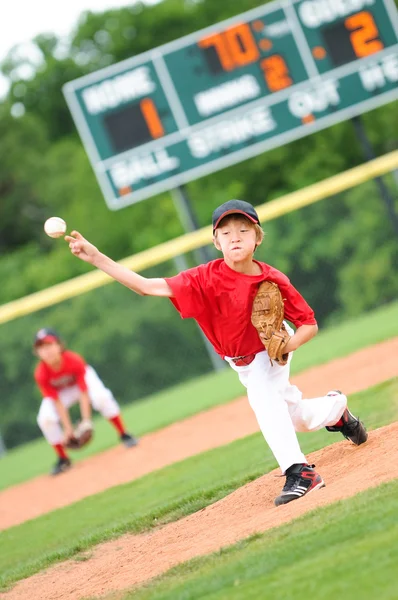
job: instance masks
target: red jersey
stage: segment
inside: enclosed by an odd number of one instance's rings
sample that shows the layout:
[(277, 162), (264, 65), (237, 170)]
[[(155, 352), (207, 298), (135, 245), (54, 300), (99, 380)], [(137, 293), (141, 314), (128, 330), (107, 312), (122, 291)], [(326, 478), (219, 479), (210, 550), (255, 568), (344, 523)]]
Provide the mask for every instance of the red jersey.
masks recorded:
[(286, 275), (265, 263), (254, 261), (260, 266), (262, 273), (254, 276), (237, 272), (228, 267), (223, 259), (218, 259), (185, 271), (166, 279), (173, 293), (171, 300), (182, 318), (194, 318), (218, 354), (222, 356), (235, 357), (244, 356), (265, 350), (257, 331), (251, 323), (252, 305), (260, 282), (267, 280), (276, 283), (279, 287), (284, 300), (285, 318), (297, 328), (303, 325), (316, 325), (313, 311), (301, 295), (293, 286)]
[(63, 389), (72, 386), (77, 385), (81, 391), (87, 391), (87, 386), (85, 381), (86, 363), (81, 356), (69, 350), (65, 350), (62, 354), (62, 361), (59, 369), (55, 370), (50, 366), (42, 361), (40, 361), (35, 370), (34, 375), (35, 380), (40, 390), (44, 397), (49, 397), (55, 400), (58, 400), (58, 392)]

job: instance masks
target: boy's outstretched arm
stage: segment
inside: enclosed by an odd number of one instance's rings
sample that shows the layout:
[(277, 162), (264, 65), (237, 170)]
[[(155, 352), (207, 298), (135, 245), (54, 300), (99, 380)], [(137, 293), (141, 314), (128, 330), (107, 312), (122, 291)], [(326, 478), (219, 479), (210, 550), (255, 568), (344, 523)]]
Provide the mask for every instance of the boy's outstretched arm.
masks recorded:
[(70, 249), (73, 254), (82, 260), (91, 264), (104, 272), (123, 285), (140, 295), (147, 295), (168, 297), (172, 297), (173, 293), (165, 279), (159, 278), (146, 278), (138, 274), (119, 264), (101, 252), (77, 231), (72, 231), (71, 235), (64, 236), (69, 245)]
[(65, 443), (69, 438), (73, 437), (73, 428), (71, 419), (69, 413), (68, 409), (64, 406), (60, 400), (55, 401), (55, 406), (57, 411), (63, 428), (64, 439)]

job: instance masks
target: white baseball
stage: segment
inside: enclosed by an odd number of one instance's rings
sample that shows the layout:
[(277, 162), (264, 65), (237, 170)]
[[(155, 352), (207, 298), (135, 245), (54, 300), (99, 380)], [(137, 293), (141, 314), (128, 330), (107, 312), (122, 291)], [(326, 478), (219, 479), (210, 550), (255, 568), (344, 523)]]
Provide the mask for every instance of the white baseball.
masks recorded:
[(57, 238), (63, 236), (66, 232), (67, 227), (66, 223), (62, 218), (58, 217), (50, 217), (45, 221), (44, 226), (44, 230), (47, 235), (53, 238)]

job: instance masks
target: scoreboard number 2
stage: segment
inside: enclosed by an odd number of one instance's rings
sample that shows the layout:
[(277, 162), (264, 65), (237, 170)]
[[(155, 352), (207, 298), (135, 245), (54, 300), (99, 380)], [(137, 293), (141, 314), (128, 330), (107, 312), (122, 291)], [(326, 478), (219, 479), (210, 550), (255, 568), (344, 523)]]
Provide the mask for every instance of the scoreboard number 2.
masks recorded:
[(358, 58), (361, 58), (377, 52), (384, 48), (384, 44), (379, 38), (379, 32), (373, 17), (368, 11), (363, 11), (347, 18), (344, 23), (347, 30), (352, 31), (350, 35), (350, 40), (355, 53)]
[(288, 67), (283, 57), (278, 54), (276, 54), (261, 60), (261, 67), (263, 70), (265, 79), (268, 87), (271, 92), (276, 92), (291, 86), (294, 83), (290, 76)]

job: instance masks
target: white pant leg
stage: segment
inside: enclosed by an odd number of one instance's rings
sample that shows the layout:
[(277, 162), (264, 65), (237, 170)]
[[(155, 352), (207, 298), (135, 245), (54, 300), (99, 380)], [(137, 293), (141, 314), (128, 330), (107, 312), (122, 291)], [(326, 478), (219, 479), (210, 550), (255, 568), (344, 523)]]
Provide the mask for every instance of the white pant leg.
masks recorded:
[(63, 442), (63, 430), (60, 423), (60, 419), (56, 407), (56, 402), (61, 402), (66, 408), (70, 408), (74, 404), (78, 402), (80, 393), (78, 387), (74, 386), (63, 390), (59, 394), (59, 400), (54, 400), (48, 397), (43, 398), (39, 411), (37, 419), (37, 423), (45, 438), (51, 445), (60, 444)]
[(289, 384), (286, 389), (284, 395), (296, 431), (302, 432), (306, 432), (318, 430), (329, 425), (334, 425), (341, 417), (347, 405), (347, 397), (343, 394), (338, 394), (334, 396), (325, 396), (309, 399), (303, 399), (302, 394), (296, 386)]
[(329, 425), (333, 425), (341, 416), (347, 404), (347, 398), (342, 394), (304, 400), (301, 393), (296, 386), (291, 385), (289, 381), (290, 365), (292, 354), (290, 354), (288, 364), (282, 367), (275, 363), (271, 365), (267, 352), (260, 352), (249, 366), (236, 367), (230, 359), (226, 358), (234, 370), (238, 372), (241, 383), (246, 387), (249, 402), (255, 414), (261, 430), (283, 473), (293, 464), (307, 462), (297, 440), (296, 431), (313, 431)]
[[(288, 364), (284, 367), (279, 368), (285, 369), (286, 383), (284, 394), (285, 401), (287, 402), (290, 415), (292, 419), (296, 431), (303, 432), (315, 431), (329, 425), (334, 425), (341, 417), (347, 405), (347, 399), (345, 395), (341, 394), (333, 396), (326, 396), (310, 399), (303, 399), (301, 391), (295, 386), (290, 384), (289, 378), (290, 374), (290, 364), (294, 353), (290, 353)], [(288, 332), (291, 336), (295, 333), (288, 323), (284, 322)]]
[(281, 367), (275, 363), (271, 366), (268, 355), (265, 351), (258, 354), (250, 366), (238, 367), (226, 357), (232, 368), (237, 371), (241, 382), (247, 389), (248, 400), (254, 412), (261, 430), (265, 439), (276, 459), (283, 473), (293, 464), (306, 463), (306, 458), (300, 448), (287, 402), (283, 395), (288, 384), (289, 366)]
[(96, 372), (91, 366), (87, 366), (85, 379), (87, 386), (89, 395), (93, 408), (106, 418), (109, 419), (119, 415), (120, 413), (120, 408), (112, 393), (103, 383)]

